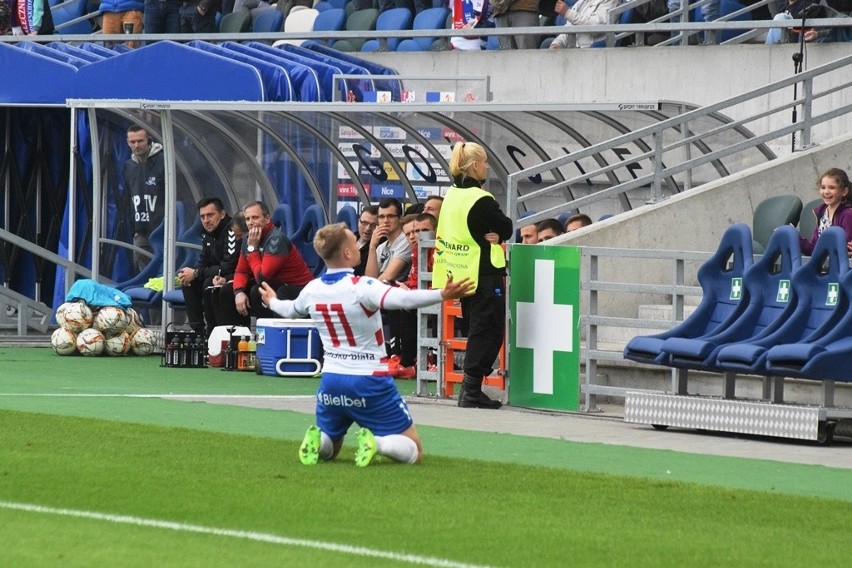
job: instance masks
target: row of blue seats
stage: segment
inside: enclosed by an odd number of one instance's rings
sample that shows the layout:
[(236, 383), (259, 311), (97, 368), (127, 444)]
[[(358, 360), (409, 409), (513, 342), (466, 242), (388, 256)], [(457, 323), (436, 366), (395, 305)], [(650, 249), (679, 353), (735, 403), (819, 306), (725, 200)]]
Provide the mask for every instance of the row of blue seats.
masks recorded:
[(721, 373), (726, 372), (852, 382), (852, 367), (847, 363), (852, 354), (852, 274), (849, 268), (845, 233), (839, 226), (828, 229), (820, 237), (811, 257), (802, 263), (798, 232), (790, 226), (779, 227), (773, 234), (763, 255), (757, 261), (753, 260), (751, 231), (746, 224), (734, 224), (726, 231), (715, 254), (699, 269), (698, 278), (703, 291), (703, 298), (695, 312), (678, 326), (661, 334), (633, 337), (624, 349), (624, 357), (637, 362)]

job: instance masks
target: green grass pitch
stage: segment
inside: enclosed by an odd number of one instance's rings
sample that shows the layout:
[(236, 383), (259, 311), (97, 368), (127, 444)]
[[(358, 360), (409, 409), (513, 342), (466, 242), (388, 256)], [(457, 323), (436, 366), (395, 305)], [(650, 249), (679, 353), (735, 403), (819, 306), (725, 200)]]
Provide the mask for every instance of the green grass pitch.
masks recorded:
[[(305, 468), (295, 454), (310, 416), (290, 412), (122, 396), (161, 393), (304, 395), (314, 390), (316, 380), (270, 378), (208, 370), (159, 369), (156, 358), (99, 359), (59, 358), (44, 349), (0, 348), (0, 566), (475, 566), (795, 566), (846, 563), (852, 549), (845, 523), (852, 512), (852, 496), (844, 484), (849, 471), (550, 440), (431, 427), (421, 427), (427, 457), (420, 466), (401, 466), (382, 461), (362, 470), (352, 465), (353, 444), (350, 440), (337, 461)], [(663, 464), (677, 473), (673, 482), (657, 474)]]

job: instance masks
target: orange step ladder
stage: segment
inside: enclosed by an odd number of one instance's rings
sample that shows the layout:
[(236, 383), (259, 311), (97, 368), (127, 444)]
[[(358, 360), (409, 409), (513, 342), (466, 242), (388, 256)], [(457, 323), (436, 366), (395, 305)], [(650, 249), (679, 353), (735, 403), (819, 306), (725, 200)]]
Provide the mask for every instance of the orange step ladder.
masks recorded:
[[(442, 328), (443, 366), (443, 396), (450, 397), (454, 396), (455, 385), (463, 383), (463, 370), (455, 368), (455, 352), (460, 351), (466, 351), (467, 339), (463, 337), (455, 337), (455, 327), (456, 318), (461, 318), (461, 307), (457, 300), (445, 300), (441, 307)], [(483, 385), (505, 390), (506, 386), (505, 375), (505, 337), (498, 356), (499, 367), (490, 375), (484, 378)]]

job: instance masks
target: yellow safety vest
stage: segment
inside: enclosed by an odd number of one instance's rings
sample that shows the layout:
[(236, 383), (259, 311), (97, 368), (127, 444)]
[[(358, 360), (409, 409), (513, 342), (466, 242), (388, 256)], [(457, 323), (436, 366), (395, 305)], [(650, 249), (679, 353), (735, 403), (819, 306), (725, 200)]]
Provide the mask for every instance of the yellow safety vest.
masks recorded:
[[(467, 222), (468, 215), (475, 202), (486, 196), (493, 199), (493, 195), (477, 187), (461, 188), (453, 186), (448, 190), (443, 203), (436, 233), (436, 246), (433, 261), (433, 288), (444, 288), (450, 273), (455, 281), (469, 277), (474, 283), (475, 289), (478, 283), (481, 249), (479, 244), (470, 233)], [(490, 249), (490, 261), (496, 268), (505, 267), (505, 253), (500, 245), (492, 243)]]

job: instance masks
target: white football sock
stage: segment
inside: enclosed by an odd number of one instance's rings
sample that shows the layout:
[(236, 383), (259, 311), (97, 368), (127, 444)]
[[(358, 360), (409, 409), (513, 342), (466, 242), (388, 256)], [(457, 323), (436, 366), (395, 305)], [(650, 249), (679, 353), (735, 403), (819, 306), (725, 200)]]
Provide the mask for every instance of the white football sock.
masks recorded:
[(400, 434), (395, 435), (381, 436), (375, 436), (377, 453), (398, 462), (412, 464), (416, 463), (418, 456), (418, 451), (416, 443), (410, 438)]
[(319, 451), (319, 455), (320, 459), (324, 460), (328, 460), (332, 458), (333, 454), (333, 443), (331, 439), (325, 432), (321, 431), (321, 435)]

